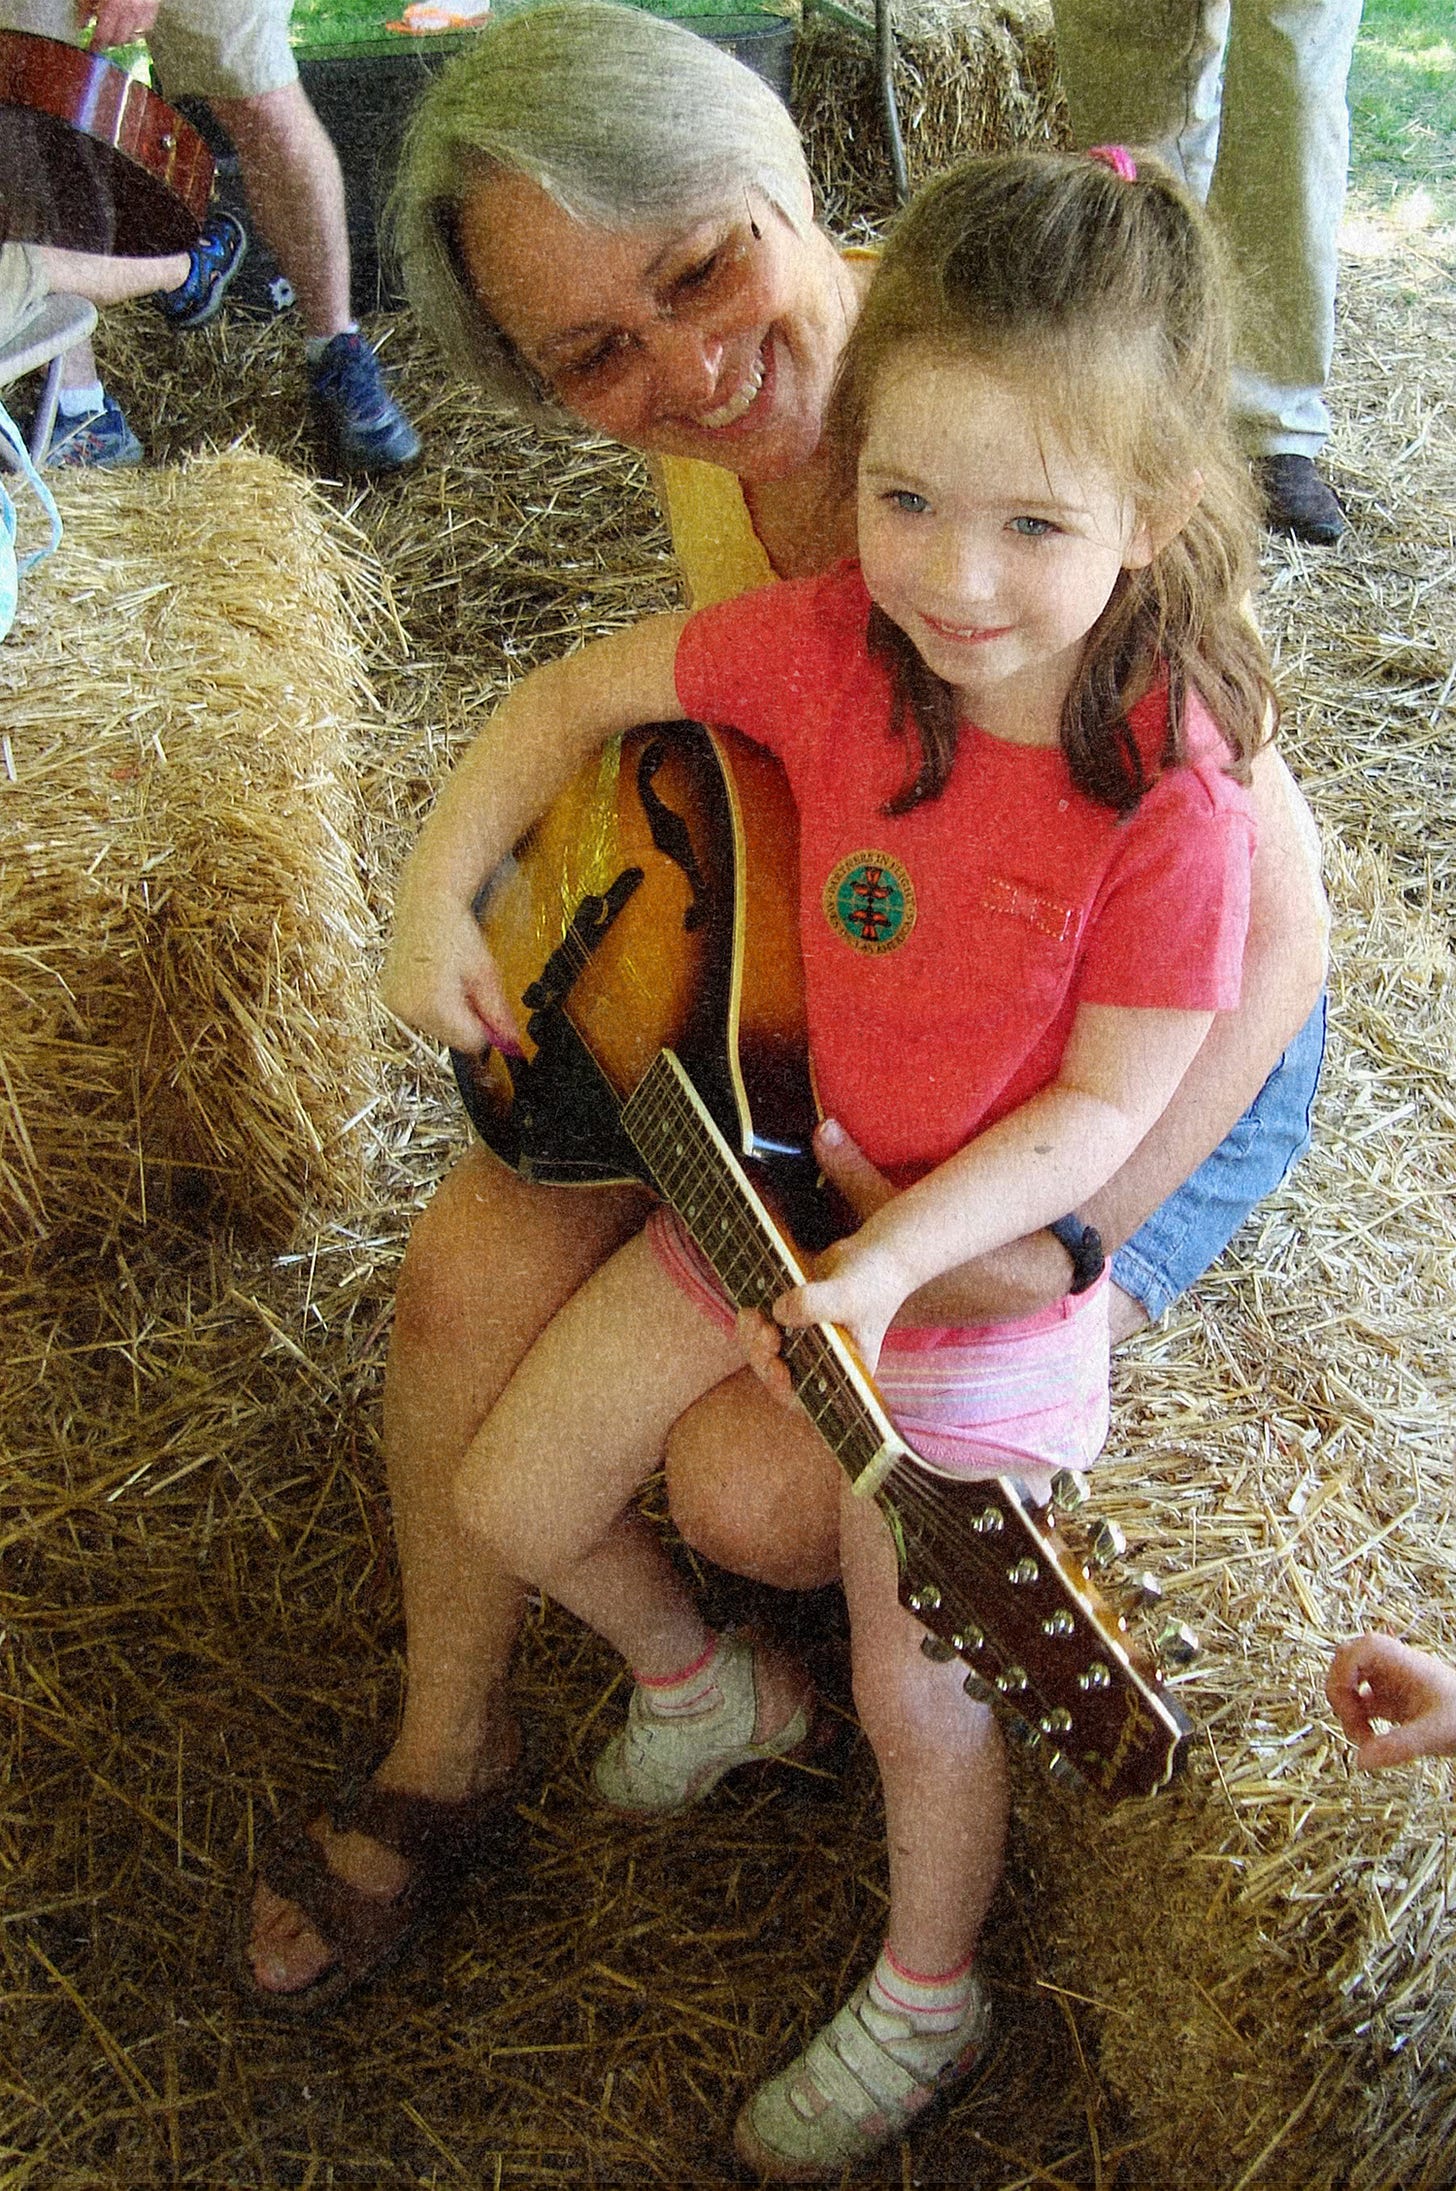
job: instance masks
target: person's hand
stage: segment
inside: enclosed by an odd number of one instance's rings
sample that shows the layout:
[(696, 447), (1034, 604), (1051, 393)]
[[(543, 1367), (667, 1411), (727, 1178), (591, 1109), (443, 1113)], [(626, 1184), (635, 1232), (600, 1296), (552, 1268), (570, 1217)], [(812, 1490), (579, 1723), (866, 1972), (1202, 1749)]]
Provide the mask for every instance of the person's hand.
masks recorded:
[(379, 986), (386, 1007), (409, 1026), (468, 1055), (479, 1055), (488, 1045), (514, 1056), (522, 1051), (502, 981), (474, 916), (466, 906), (431, 904), (416, 908), (401, 907)]
[[(1389, 1635), (1374, 1633), (1338, 1647), (1325, 1682), (1326, 1695), (1348, 1737), (1357, 1744), (1356, 1764), (1363, 1770), (1381, 1769), (1424, 1755), (1456, 1754), (1456, 1668)], [(1392, 1723), (1387, 1732), (1377, 1733), (1372, 1724), (1376, 1718)]]
[(91, 47), (95, 52), (126, 45), (145, 36), (153, 26), (158, 10), (159, 0), (97, 0), (97, 5), (82, 17), (93, 24)]
[[(849, 1333), (871, 1371), (878, 1360), (885, 1329), (904, 1295), (896, 1299), (881, 1323), (878, 1319), (885, 1298), (870, 1302), (842, 1285), (844, 1256), (855, 1235), (815, 1257), (806, 1259), (816, 1304), (831, 1300), (849, 1313), (812, 1305), (808, 1313), (801, 1313), (811, 1288), (798, 1288), (773, 1305), (773, 1318), (754, 1310), (739, 1311), (737, 1333), (749, 1365), (772, 1396), (791, 1409), (796, 1403), (790, 1372), (782, 1354), (785, 1327), (826, 1321), (840, 1323)], [(861, 1223), (890, 1201), (898, 1190), (870, 1163), (837, 1121), (825, 1121), (815, 1132), (814, 1147), (822, 1172)], [(822, 1295), (816, 1290), (821, 1283), (835, 1289)], [(869, 1324), (862, 1320), (868, 1307)]]

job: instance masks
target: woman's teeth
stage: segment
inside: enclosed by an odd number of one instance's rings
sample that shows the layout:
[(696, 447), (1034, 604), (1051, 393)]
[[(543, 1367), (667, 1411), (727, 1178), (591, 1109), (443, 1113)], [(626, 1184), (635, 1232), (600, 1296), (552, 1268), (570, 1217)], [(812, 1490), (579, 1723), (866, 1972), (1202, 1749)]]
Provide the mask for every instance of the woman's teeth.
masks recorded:
[(765, 369), (763, 357), (759, 355), (749, 376), (726, 402), (714, 410), (700, 414), (696, 422), (701, 428), (717, 430), (733, 424), (748, 411), (762, 387)]

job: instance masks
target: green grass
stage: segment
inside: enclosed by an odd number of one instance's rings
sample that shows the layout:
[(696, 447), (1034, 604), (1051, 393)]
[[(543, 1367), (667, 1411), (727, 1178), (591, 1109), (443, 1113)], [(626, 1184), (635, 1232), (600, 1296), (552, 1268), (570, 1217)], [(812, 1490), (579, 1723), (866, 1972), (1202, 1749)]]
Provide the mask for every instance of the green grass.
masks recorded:
[(1451, 0), (1366, 0), (1350, 78), (1352, 139), (1351, 188), (1359, 199), (1375, 209), (1418, 212), (1422, 201), (1429, 203), (1432, 224), (1456, 225), (1456, 21)]

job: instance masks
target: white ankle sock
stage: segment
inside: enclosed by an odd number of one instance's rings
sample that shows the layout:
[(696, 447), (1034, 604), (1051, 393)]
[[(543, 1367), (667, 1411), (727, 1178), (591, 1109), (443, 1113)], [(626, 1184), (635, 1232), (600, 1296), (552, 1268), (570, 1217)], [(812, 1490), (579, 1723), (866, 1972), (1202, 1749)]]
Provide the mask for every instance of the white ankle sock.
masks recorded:
[(868, 2000), (884, 2012), (903, 2019), (919, 2034), (952, 2036), (965, 2020), (973, 1985), (973, 1962), (971, 1958), (945, 1974), (927, 1976), (903, 1970), (886, 1948), (882, 1948), (868, 1987)]
[(653, 1716), (662, 1718), (695, 1717), (711, 1710), (722, 1700), (722, 1692), (715, 1676), (721, 1645), (721, 1639), (713, 1633), (705, 1650), (685, 1668), (669, 1676), (647, 1676), (634, 1672), (634, 1680), (644, 1693), (647, 1706)]
[[(337, 334), (328, 336), (309, 336), (305, 338), (304, 348), (306, 361), (311, 364), (318, 362), (333, 341), (337, 339)], [(337, 332), (341, 334), (357, 334), (359, 330), (358, 322), (350, 322), (347, 326)]]
[(102, 410), (105, 402), (104, 388), (97, 380), (90, 385), (62, 388), (59, 393), (58, 406), (60, 414), (71, 419), (89, 416)]

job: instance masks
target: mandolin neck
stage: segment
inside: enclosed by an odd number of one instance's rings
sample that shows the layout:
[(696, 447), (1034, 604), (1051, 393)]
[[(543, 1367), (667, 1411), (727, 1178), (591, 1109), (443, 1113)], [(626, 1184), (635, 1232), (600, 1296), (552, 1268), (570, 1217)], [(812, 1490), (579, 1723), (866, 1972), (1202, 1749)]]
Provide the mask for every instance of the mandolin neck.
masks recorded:
[[(622, 1123), (660, 1192), (680, 1218), (736, 1306), (768, 1312), (774, 1299), (803, 1281), (805, 1274), (790, 1244), (694, 1088), (676, 1054), (664, 1048), (621, 1110)], [(858, 1490), (868, 1495), (906, 1452), (846, 1340), (830, 1326), (814, 1325), (785, 1335), (782, 1350), (798, 1400)]]

